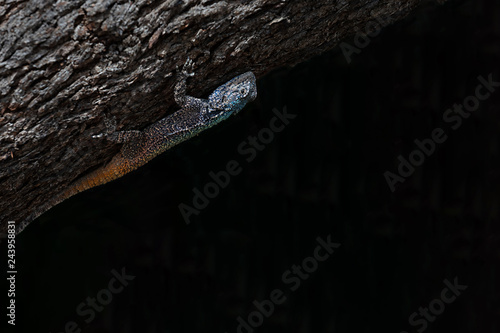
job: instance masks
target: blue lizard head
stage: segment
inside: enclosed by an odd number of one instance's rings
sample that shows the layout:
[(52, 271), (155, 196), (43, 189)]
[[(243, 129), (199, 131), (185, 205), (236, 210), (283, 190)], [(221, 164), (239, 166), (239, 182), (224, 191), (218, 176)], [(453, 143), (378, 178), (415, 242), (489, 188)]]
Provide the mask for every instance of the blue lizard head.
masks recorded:
[(234, 78), (216, 89), (209, 97), (209, 112), (215, 112), (219, 113), (222, 111), (221, 117), (225, 119), (231, 115), (237, 113), (249, 102), (254, 100), (257, 95), (256, 80), (255, 75), (251, 72), (247, 72)]

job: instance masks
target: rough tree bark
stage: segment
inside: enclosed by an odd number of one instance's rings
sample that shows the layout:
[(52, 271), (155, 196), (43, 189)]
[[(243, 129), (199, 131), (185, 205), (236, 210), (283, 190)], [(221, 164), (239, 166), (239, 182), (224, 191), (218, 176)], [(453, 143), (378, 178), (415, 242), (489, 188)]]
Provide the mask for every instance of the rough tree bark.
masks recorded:
[(0, 232), (5, 230), (7, 220), (20, 221), (36, 207), (90, 169), (108, 161), (120, 147), (101, 140), (93, 140), (90, 136), (104, 131), (104, 114), (116, 116), (120, 129), (141, 129), (175, 110), (172, 96), (176, 67), (182, 65), (188, 55), (195, 60), (197, 75), (189, 81), (189, 91), (196, 96), (204, 96), (222, 82), (243, 71), (252, 70), (258, 77), (277, 67), (295, 64), (331, 48), (378, 18), (390, 23), (402, 18), (425, 0), (330, 0), (300, 1), (268, 0), (244, 1), (180, 0), (139, 0), (134, 2), (121, 0), (45, 0), (11, 1), (0, 3)]

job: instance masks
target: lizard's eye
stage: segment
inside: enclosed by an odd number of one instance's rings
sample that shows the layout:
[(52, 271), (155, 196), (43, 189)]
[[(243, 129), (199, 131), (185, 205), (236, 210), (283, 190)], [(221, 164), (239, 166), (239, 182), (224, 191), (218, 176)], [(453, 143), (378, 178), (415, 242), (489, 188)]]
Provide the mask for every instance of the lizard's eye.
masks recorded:
[(247, 94), (247, 89), (243, 88), (240, 90), (240, 94), (244, 96)]

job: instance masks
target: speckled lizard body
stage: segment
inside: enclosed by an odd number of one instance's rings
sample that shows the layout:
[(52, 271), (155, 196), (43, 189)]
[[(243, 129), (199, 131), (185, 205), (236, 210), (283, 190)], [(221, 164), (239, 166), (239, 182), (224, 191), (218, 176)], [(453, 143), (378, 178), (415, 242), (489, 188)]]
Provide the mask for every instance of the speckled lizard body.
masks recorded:
[(119, 178), (145, 164), (160, 154), (174, 146), (227, 119), (230, 115), (238, 113), (248, 102), (254, 100), (257, 94), (256, 79), (252, 72), (245, 73), (234, 78), (218, 88), (206, 99), (200, 99), (186, 95), (186, 83), (187, 77), (192, 76), (191, 70), (194, 64), (188, 59), (177, 83), (174, 90), (174, 99), (181, 109), (151, 125), (142, 131), (114, 131), (115, 122), (106, 121), (108, 132), (93, 137), (105, 137), (112, 141), (124, 144), (118, 154), (106, 165), (77, 180), (61, 193), (37, 209), (21, 223), (17, 226), (17, 233), (21, 232), (27, 225), (44, 212), (66, 199), (76, 194)]

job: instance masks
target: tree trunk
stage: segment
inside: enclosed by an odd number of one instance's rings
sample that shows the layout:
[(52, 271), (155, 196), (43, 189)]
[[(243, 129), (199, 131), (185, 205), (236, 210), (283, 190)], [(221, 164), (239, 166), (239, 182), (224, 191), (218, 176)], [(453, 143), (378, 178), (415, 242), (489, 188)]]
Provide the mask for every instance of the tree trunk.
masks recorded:
[(104, 131), (104, 115), (117, 117), (118, 129), (141, 129), (175, 110), (173, 95), (176, 67), (182, 65), (188, 56), (194, 59), (196, 76), (187, 81), (190, 95), (203, 97), (217, 86), (239, 73), (252, 70), (258, 77), (277, 67), (295, 64), (331, 48), (351, 35), (350, 45), (355, 46), (355, 31), (377, 28), (382, 22), (391, 23), (404, 17), (424, 0), (294, 1), (268, 0), (246, 1), (176, 0), (140, 0), (133, 3), (115, 0), (31, 1), (7, 1), (0, 6), (0, 231), (4, 231), (8, 220), (22, 221), (33, 210), (83, 174), (109, 160), (118, 150), (119, 146), (90, 137)]

